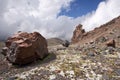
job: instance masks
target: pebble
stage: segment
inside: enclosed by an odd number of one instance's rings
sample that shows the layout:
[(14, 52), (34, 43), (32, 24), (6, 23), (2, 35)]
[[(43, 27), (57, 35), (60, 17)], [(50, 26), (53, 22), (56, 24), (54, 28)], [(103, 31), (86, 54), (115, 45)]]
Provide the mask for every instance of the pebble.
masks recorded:
[(95, 53), (94, 52), (90, 52), (89, 51), (88, 56), (92, 56), (90, 57), (95, 56)]
[(7, 80), (15, 80), (19, 77), (11, 77)]
[(65, 75), (65, 74), (62, 70), (59, 74), (64, 77)]
[(114, 71), (116, 72), (119, 77), (120, 75), (120, 69), (118, 69)]
[(117, 54), (120, 59), (120, 53), (118, 51)]
[(50, 75), (49, 78), (49, 80), (54, 80), (56, 77), (56, 75)]

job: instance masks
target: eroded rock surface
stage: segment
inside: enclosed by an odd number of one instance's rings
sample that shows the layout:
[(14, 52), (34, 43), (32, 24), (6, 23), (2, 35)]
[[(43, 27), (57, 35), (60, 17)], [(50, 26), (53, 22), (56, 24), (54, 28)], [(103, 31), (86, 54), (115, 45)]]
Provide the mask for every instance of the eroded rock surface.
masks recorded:
[(5, 43), (6, 45), (5, 49), (4, 47), (2, 53), (5, 55), (8, 61), (14, 64), (25, 64), (35, 61), (37, 59), (42, 59), (46, 56), (48, 55), (47, 43), (45, 38), (40, 34), (38, 32), (30, 33), (24, 32), (20, 32), (16, 34), (11, 37), (9, 37)]
[(85, 32), (85, 31), (86, 30), (82, 29), (82, 25), (80, 23), (77, 27), (76, 25), (76, 28), (74, 32), (73, 31), (73, 36), (71, 40), (73, 44), (74, 43), (75, 43), (79, 41), (79, 38), (80, 40)]

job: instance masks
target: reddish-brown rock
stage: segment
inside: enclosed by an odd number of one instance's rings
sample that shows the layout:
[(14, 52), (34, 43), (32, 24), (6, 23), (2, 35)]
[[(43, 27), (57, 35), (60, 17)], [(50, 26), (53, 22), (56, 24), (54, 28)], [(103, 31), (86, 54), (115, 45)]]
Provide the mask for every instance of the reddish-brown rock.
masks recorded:
[(82, 37), (85, 32), (85, 31), (86, 30), (82, 29), (82, 25), (80, 23), (77, 27), (76, 25), (76, 29), (74, 30), (72, 40), (71, 38), (72, 43), (74, 43), (78, 42), (81, 37), (82, 39)]
[(108, 41), (107, 40), (106, 45), (109, 47), (115, 47), (115, 40), (112, 39)]
[[(25, 64), (35, 61), (37, 59), (42, 59), (46, 56), (48, 55), (47, 42), (45, 38), (40, 34), (38, 32), (30, 33), (24, 32), (20, 32), (16, 34), (9, 38), (8, 39), (6, 42), (6, 47), (8, 48), (4, 48), (3, 51), (4, 49), (3, 53), (6, 57), (8, 61), (12, 62), (10, 63), (19, 64)], [(6, 49), (8, 50), (6, 51), (5, 49)]]

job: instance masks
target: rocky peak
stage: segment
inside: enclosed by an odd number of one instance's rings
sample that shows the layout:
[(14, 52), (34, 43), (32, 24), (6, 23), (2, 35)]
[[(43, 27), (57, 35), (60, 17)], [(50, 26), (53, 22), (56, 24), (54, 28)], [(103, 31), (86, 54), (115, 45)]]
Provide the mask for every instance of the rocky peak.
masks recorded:
[(85, 31), (86, 30), (82, 29), (82, 25), (80, 23), (77, 27), (76, 25), (76, 29), (74, 30), (72, 40), (71, 38), (72, 43), (74, 43), (78, 42), (81, 37), (82, 39), (82, 37), (85, 32)]
[[(113, 19), (113, 20), (110, 21), (105, 24), (101, 25), (101, 26), (94, 29), (94, 30), (87, 32), (84, 31), (84, 29), (82, 29), (82, 25), (78, 25), (75, 30), (74, 29), (72, 40), (71, 38), (72, 42), (72, 43), (76, 43), (79, 42), (78, 45), (83, 45), (89, 43), (87, 44), (91, 43), (92, 40), (92, 43), (99, 44), (103, 45), (104, 46), (103, 44), (110, 40), (111, 40), (115, 39), (113, 40), (116, 42), (111, 41), (113, 45), (113, 47), (116, 45), (116, 47), (120, 47), (120, 37), (119, 39), (120, 33), (120, 16), (118, 16), (118, 17)], [(113, 43), (117, 43), (115, 44)], [(110, 44), (111, 46), (111, 43)]]

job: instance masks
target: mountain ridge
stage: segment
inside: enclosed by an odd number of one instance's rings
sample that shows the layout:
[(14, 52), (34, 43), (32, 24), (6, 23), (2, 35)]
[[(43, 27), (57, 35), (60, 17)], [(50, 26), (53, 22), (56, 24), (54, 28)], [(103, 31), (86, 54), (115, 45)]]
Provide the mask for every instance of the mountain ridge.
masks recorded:
[[(76, 26), (76, 28), (73, 33), (73, 36), (71, 40), (73, 44), (75, 43), (79, 43), (80, 45), (83, 44), (93, 42), (99, 43), (99, 39), (103, 37), (106, 38), (106, 42), (107, 41), (111, 39), (115, 39), (117, 43), (118, 41), (119, 45), (120, 43), (118, 39), (120, 35), (120, 16), (116, 17), (118, 18), (115, 18), (107, 23), (102, 25), (99, 27), (98, 27), (91, 31), (82, 33), (83, 34), (79, 33), (81, 34), (78, 33), (81, 32), (82, 28), (81, 29), (77, 30), (76, 30), (79, 26), (80, 25)], [(77, 33), (79, 34), (75, 34), (75, 31), (79, 32)], [(73, 40), (76, 39), (76, 41)], [(82, 27), (82, 25), (80, 26)]]

